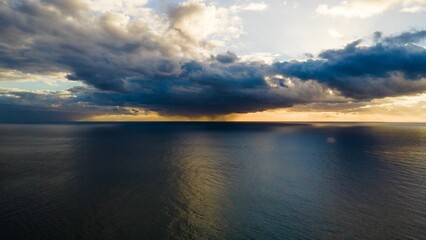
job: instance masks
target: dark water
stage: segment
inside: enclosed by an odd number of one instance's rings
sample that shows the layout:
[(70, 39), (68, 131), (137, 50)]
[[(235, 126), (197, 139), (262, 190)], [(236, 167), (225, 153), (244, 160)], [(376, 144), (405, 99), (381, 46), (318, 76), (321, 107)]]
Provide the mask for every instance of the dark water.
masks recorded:
[(118, 124), (9, 125), (0, 125), (0, 239), (398, 239), (426, 239), (426, 125), (320, 124), (316, 125), (214, 123), (124, 123)]

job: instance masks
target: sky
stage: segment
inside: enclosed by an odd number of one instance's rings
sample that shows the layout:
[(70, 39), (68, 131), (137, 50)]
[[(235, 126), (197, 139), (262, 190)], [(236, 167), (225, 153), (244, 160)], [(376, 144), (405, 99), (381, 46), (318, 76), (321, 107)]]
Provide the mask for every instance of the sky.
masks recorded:
[(426, 122), (426, 0), (347, 0), (291, 1), (277, 0), (265, 1), (243, 0), (234, 1), (170, 0), (4, 0), (0, 2), (0, 122), (119, 121), (341, 121)]

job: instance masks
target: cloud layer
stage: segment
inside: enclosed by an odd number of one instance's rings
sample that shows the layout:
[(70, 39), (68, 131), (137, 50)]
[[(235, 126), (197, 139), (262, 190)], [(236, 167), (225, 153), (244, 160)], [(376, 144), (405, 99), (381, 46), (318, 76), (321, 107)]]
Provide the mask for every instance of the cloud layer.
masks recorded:
[(0, 89), (0, 103), (3, 119), (10, 119), (27, 111), (42, 111), (48, 119), (75, 120), (91, 114), (102, 113), (126, 112), (132, 114), (133, 109), (145, 109), (165, 115), (175, 115), (195, 117), (224, 115), (234, 113), (242, 113), (289, 107), (298, 104), (321, 102), (328, 103), (340, 103), (350, 101), (363, 101), (378, 98), (423, 92), (426, 88), (426, 49), (416, 43), (426, 38), (426, 31), (407, 32), (396, 36), (384, 36), (380, 33), (374, 33), (374, 44), (363, 46), (360, 39), (340, 49), (329, 49), (310, 59), (269, 63), (258, 61), (245, 61), (231, 51), (217, 53), (215, 49), (243, 33), (238, 14), (242, 11), (261, 11), (268, 7), (263, 3), (219, 8), (200, 1), (191, 1), (169, 6), (165, 13), (156, 13), (144, 6), (144, 1), (116, 1), (112, 6), (92, 0), (53, 0), (25, 1), (0, 1), (0, 69), (8, 73), (15, 70), (32, 75), (66, 73), (68, 80), (82, 82), (85, 86), (57, 92), (26, 92), (10, 89)]
[[(418, 31), (420, 32), (406, 33), (392, 37), (382, 38), (378, 38), (376, 43), (371, 46), (360, 46), (361, 40), (356, 41), (347, 45), (342, 49), (334, 49), (325, 51), (320, 54), (317, 59), (312, 59), (302, 62), (298, 61), (288, 62), (282, 62), (274, 64), (278, 72), (284, 75), (295, 77), (305, 80), (313, 79), (330, 87), (337, 89), (345, 96), (357, 99), (371, 99), (389, 96), (420, 92), (426, 90), (426, 49), (413, 43), (414, 42), (426, 37), (426, 31)], [(376, 33), (376, 37), (382, 34)]]

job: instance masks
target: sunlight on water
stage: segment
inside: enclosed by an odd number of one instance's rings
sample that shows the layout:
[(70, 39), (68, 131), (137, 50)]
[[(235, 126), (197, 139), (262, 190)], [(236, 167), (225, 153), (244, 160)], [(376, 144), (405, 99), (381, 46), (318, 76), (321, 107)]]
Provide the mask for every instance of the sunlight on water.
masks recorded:
[(0, 125), (0, 239), (7, 239), (204, 239), (283, 239), (287, 238), (352, 239), (423, 239), (426, 235), (426, 125), (407, 124), (329, 124), (195, 123), (125, 123), (114, 124), (26, 125)]

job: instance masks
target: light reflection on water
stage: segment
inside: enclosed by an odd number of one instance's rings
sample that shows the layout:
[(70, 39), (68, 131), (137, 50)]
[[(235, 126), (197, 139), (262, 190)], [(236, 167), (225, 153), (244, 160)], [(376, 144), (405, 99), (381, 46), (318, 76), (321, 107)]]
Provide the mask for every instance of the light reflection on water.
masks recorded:
[(310, 125), (235, 123), (119, 123), (111, 124), (25, 125), (0, 125), (0, 239), (204, 239), (235, 239), (332, 238), (371, 239), (426, 238), (426, 125), (370, 124), (318, 124)]

